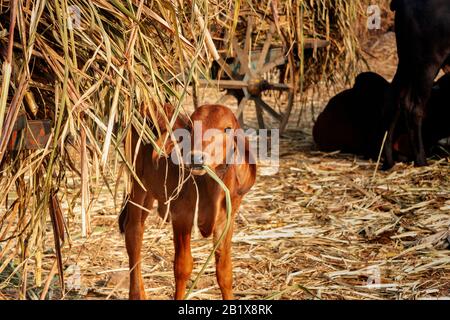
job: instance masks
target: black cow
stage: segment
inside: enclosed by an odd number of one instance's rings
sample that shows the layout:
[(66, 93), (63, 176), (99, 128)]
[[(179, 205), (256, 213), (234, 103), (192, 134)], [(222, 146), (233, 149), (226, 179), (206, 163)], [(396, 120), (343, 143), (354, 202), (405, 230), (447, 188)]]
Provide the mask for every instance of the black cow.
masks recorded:
[[(356, 79), (354, 87), (339, 94), (332, 98), (324, 110), (319, 116), (313, 128), (313, 137), (318, 148), (323, 151), (330, 152), (339, 150), (364, 156), (373, 159), (377, 159), (381, 148), (383, 139), (389, 123), (384, 120), (386, 114), (392, 113), (388, 108), (393, 105), (386, 103), (385, 98), (389, 93), (390, 85), (385, 79), (374, 73), (369, 72), (360, 74)], [(426, 155), (433, 155), (432, 150), (438, 143), (442, 139), (450, 136), (450, 127), (448, 123), (450, 116), (450, 73), (439, 79), (434, 85), (425, 117), (423, 130)], [(395, 158), (400, 161), (409, 161), (415, 158), (408, 137), (408, 132), (403, 120), (395, 131), (393, 147)]]
[(319, 116), (313, 128), (313, 137), (316, 144), (320, 150), (327, 152), (339, 150), (364, 156), (370, 158), (377, 158), (381, 147), (381, 143), (386, 127), (382, 122), (384, 112), (383, 107), (389, 87), (389, 82), (379, 75), (371, 72), (367, 72), (361, 74), (357, 77), (353, 88), (343, 91), (331, 99), (325, 109)]
[(393, 113), (388, 117), (390, 124), (388, 137), (385, 146), (385, 157), (384, 168), (389, 170), (394, 164), (393, 152), (395, 129), (402, 112), (404, 113), (410, 142), (412, 146), (416, 166), (422, 166), (427, 164), (423, 137), (422, 132), (427, 103), (431, 94), (433, 83), (440, 70), (450, 63), (450, 0), (393, 0), (390, 7), (395, 13), (395, 28), (399, 61), (398, 69), (392, 84), (392, 93), (388, 100), (392, 107)]

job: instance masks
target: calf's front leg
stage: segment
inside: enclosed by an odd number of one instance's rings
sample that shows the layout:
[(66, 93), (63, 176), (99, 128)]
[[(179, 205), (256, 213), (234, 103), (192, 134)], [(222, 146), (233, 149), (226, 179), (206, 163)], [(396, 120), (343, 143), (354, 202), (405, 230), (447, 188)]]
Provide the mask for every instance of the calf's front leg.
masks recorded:
[(191, 242), (192, 219), (182, 219), (186, 217), (175, 216), (172, 219), (175, 253), (174, 265), (175, 287), (175, 299), (180, 300), (184, 299), (186, 290), (186, 285), (191, 275), (193, 267), (193, 259), (191, 253), (190, 240)]
[[(232, 288), (233, 276), (232, 271), (231, 248), (231, 243), (233, 232), (234, 218), (233, 220), (234, 213), (231, 219), (230, 226), (227, 232), (218, 247), (215, 253), (216, 265), (216, 277), (224, 300), (232, 300), (233, 298)], [(225, 210), (220, 213), (221, 218), (217, 221), (214, 230), (214, 245), (218, 242), (225, 228), (226, 224), (226, 214)]]

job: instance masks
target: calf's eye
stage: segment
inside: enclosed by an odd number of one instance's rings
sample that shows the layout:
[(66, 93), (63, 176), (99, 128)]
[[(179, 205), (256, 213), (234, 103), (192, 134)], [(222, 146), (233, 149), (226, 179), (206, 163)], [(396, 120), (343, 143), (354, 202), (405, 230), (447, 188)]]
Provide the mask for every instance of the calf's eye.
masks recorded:
[(224, 130), (225, 133), (227, 133), (231, 130), (233, 129), (230, 127), (226, 127)]

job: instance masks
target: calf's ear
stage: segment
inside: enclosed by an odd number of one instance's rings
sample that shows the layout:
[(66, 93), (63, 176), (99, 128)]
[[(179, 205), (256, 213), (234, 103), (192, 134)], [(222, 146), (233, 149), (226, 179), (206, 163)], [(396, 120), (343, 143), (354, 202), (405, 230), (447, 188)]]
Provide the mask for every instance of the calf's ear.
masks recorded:
[[(161, 135), (155, 143), (157, 148), (154, 148), (152, 154), (152, 158), (153, 164), (155, 164), (156, 165), (159, 158), (164, 157), (166, 158), (169, 157), (175, 146), (168, 133), (169, 132), (165, 132), (165, 133)], [(163, 143), (166, 142), (165, 144)]]
[[(239, 132), (235, 137), (235, 147), (236, 159), (240, 160), (235, 165), (236, 170), (237, 190), (238, 194), (243, 195), (247, 193), (251, 188), (254, 184), (256, 179), (256, 159), (251, 148), (249, 139)], [(240, 141), (244, 141), (246, 143), (238, 142)]]

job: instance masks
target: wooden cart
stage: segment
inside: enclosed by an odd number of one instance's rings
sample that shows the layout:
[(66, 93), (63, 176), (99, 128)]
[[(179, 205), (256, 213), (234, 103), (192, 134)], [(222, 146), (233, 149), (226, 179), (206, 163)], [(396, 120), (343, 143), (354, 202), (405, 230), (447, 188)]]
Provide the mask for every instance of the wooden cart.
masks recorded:
[[(227, 39), (226, 35), (219, 40), (212, 38), (211, 33), (207, 30), (205, 39), (206, 45), (214, 59), (213, 67), (209, 79), (199, 79), (199, 87), (216, 87), (224, 91), (225, 95), (233, 95), (237, 100), (236, 116), (244, 127), (244, 111), (253, 105), (259, 128), (277, 128), (282, 132), (287, 126), (294, 103), (294, 99), (297, 92), (296, 73), (298, 76), (299, 55), (294, 53), (293, 48), (298, 48), (297, 43), (286, 43), (286, 38), (278, 28), (272, 17), (259, 15), (254, 12), (243, 12), (240, 18), (246, 31), (232, 37), (231, 46), (219, 42)], [(330, 42), (317, 39), (302, 39), (302, 46), (304, 50), (313, 50), (328, 46)], [(265, 24), (271, 26), (266, 30), (260, 30), (258, 24), (265, 19)], [(204, 22), (197, 9), (197, 16), (200, 26), (204, 28)]]

